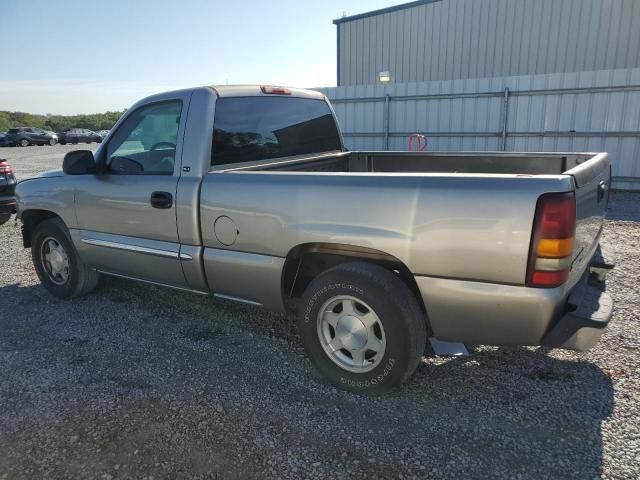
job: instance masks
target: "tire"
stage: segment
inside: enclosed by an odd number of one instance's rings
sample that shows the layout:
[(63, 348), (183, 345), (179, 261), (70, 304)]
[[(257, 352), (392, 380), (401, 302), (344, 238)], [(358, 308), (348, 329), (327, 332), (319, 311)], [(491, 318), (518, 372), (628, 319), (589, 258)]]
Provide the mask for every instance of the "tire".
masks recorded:
[(52, 146), (56, 145), (57, 142), (55, 138), (51, 138), (48, 143), (51, 147)]
[(22, 147), (26, 147), (31, 145), (30, 141), (27, 139), (22, 139), (19, 141), (19, 145)]
[[(61, 299), (69, 299), (78, 297), (93, 291), (96, 287), (100, 278), (99, 274), (84, 264), (78, 255), (70, 238), (68, 230), (62, 221), (58, 218), (45, 220), (36, 226), (32, 239), (32, 258), (35, 269), (40, 280), (44, 287), (54, 296)], [(54, 258), (47, 266), (43, 258), (46, 254), (51, 252), (51, 246), (57, 244), (66, 255), (66, 263), (58, 257)], [(63, 273), (53, 276), (52, 271), (66, 271), (66, 279)], [(66, 268), (52, 268), (53, 263), (58, 267), (66, 264)]]
[(326, 271), (314, 279), (304, 292), (298, 319), (298, 329), (303, 344), (315, 369), (332, 384), (339, 388), (360, 393), (378, 393), (386, 391), (400, 384), (410, 377), (420, 363), (427, 340), (427, 320), (413, 293), (398, 277), (388, 270), (373, 264), (356, 262), (339, 265)]
[(9, 213), (1, 212), (0, 215), (0, 225), (2, 225), (9, 221), (11, 217), (11, 214)]

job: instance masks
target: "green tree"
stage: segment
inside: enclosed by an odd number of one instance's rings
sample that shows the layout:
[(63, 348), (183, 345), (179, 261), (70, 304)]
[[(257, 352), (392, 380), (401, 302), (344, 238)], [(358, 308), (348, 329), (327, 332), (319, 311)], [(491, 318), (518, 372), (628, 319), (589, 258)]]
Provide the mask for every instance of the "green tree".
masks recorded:
[(94, 131), (111, 129), (116, 122), (122, 115), (125, 111), (110, 111), (102, 113), (73, 115), (69, 116), (61, 115), (46, 115), (31, 114), (23, 112), (18, 112), (0, 111), (0, 131), (5, 131), (11, 128), (25, 126), (41, 128), (56, 131), (61, 131), (68, 128), (86, 128)]

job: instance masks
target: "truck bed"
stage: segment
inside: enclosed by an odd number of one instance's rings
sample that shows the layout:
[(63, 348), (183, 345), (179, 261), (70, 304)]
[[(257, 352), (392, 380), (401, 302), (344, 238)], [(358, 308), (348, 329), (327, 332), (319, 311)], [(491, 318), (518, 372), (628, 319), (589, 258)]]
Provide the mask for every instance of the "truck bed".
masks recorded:
[[(246, 276), (237, 276), (227, 260), (230, 251), (260, 253), (246, 261), (259, 263), (266, 271), (273, 263), (283, 262), (296, 246), (330, 241), (343, 247), (385, 252), (396, 258), (417, 276), (447, 282), (462, 282), (467, 289), (481, 289), (486, 285), (504, 285), (503, 295), (511, 295), (510, 289), (524, 286), (536, 203), (542, 194), (553, 192), (572, 192), (576, 195), (577, 217), (574, 252), (569, 282), (553, 291), (555, 296), (567, 296), (586, 270), (598, 244), (607, 197), (610, 168), (607, 153), (403, 152), (334, 152), (322, 155), (261, 161), (250, 164), (220, 166), (207, 174), (202, 184), (200, 219), (207, 277), (226, 294), (240, 291), (257, 303), (266, 304), (269, 292), (252, 297), (256, 290), (247, 288)], [(233, 222), (229, 228), (234, 244), (221, 243), (211, 227), (212, 221), (233, 211)], [(544, 332), (525, 328), (527, 338), (518, 337), (516, 328), (504, 333), (522, 344), (532, 344)], [(537, 299), (528, 308), (539, 309)], [(492, 303), (498, 299), (486, 297)]]

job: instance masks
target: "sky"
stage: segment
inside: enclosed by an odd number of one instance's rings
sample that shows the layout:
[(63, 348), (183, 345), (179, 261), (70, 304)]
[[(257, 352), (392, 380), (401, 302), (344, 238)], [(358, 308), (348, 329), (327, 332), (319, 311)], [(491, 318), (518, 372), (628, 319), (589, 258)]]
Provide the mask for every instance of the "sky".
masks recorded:
[(173, 89), (216, 84), (270, 84), (304, 87), (336, 86), (336, 26), (331, 22), (345, 14), (353, 15), (406, 2), (378, 0), (233, 1), (175, 0), (39, 1), (0, 0), (0, 30), (3, 40), (0, 50), (0, 110), (58, 114), (94, 113), (126, 108), (144, 96)]

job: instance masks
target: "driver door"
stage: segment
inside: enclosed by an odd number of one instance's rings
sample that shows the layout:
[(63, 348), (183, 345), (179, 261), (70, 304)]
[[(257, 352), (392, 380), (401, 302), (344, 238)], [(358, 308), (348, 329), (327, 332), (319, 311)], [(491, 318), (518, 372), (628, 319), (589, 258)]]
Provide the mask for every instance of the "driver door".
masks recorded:
[(38, 143), (48, 143), (48, 139), (44, 130), (36, 128), (32, 129), (31, 137), (33, 142)]
[(176, 219), (176, 193), (179, 176), (179, 159), (186, 115), (183, 109), (186, 103), (176, 99), (143, 106), (129, 113), (97, 155), (106, 166), (106, 172), (95, 175), (76, 176), (76, 210), (80, 239), (78, 252), (88, 264), (104, 272), (179, 287), (187, 287), (180, 263), (180, 248)]

